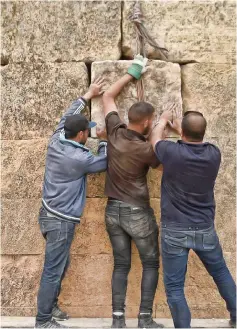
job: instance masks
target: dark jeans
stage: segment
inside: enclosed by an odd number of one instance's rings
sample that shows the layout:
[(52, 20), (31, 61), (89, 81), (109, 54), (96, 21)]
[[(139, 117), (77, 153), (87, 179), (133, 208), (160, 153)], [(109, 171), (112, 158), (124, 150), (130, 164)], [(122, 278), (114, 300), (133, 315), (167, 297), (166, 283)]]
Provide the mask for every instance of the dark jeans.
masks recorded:
[(51, 320), (53, 307), (57, 300), (61, 287), (61, 283), (64, 277), (70, 261), (69, 258), (70, 249), (74, 234), (75, 224), (57, 219), (57, 218), (47, 216), (47, 212), (42, 208), (40, 211), (39, 222), (42, 234), (46, 240), (45, 260), (39, 289), (37, 302), (38, 306), (38, 311), (36, 319), (37, 322), (44, 322)]
[(141, 297), (140, 312), (152, 312), (153, 303), (158, 281), (159, 256), (158, 245), (158, 228), (153, 210), (150, 208), (137, 207), (118, 201), (108, 201), (105, 218), (107, 230), (112, 245), (114, 258), (114, 269), (112, 279), (112, 302), (113, 312), (124, 312), (127, 286), (127, 279), (131, 266), (131, 239), (135, 242), (137, 248), (142, 262), (143, 270), (141, 289)]
[(198, 256), (213, 279), (217, 286), (220, 294), (225, 301), (232, 320), (236, 320), (236, 285), (226, 265), (223, 255), (219, 240), (214, 227), (203, 229), (196, 227), (192, 227), (184, 229), (172, 228), (171, 227), (167, 228), (162, 225), (161, 242), (162, 240), (162, 257), (164, 276), (164, 281), (168, 303), (172, 315), (175, 328), (190, 328), (191, 320), (191, 314), (184, 295), (184, 285), (188, 259), (189, 250), (193, 249)]

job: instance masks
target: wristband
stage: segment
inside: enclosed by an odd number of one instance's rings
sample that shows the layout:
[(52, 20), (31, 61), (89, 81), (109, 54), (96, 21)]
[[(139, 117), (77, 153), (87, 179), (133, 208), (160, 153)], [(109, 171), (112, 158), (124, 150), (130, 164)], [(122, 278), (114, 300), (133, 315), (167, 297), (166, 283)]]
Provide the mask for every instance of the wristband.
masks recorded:
[(88, 104), (87, 100), (85, 98), (81, 97), (78, 99), (82, 99), (82, 100), (85, 104), (86, 106)]

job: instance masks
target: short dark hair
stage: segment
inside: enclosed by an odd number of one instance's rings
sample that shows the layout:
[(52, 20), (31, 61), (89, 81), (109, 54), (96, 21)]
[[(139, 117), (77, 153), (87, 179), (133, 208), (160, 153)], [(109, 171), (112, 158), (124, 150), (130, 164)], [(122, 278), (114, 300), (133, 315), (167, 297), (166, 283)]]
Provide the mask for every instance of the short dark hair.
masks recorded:
[(67, 139), (75, 138), (77, 136), (78, 132), (67, 130), (64, 128), (65, 136), (66, 140)]
[(199, 142), (203, 140), (205, 134), (207, 123), (205, 118), (204, 118), (202, 113), (197, 111), (186, 111), (184, 115), (182, 122), (182, 127), (183, 135), (189, 139), (194, 142)]
[(134, 123), (135, 124), (139, 123), (148, 117), (151, 117), (154, 112), (155, 111), (153, 106), (149, 103), (145, 102), (141, 101), (143, 102), (138, 102), (132, 105), (129, 110), (128, 113), (128, 118), (130, 123)]

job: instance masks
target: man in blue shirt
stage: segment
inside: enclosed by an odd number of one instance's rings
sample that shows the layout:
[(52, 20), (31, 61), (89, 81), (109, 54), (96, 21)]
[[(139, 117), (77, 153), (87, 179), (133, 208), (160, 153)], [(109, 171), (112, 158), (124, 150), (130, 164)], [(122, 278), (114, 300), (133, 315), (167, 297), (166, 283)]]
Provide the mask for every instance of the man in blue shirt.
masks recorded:
[[(226, 265), (214, 224), (215, 211), (214, 187), (221, 160), (220, 150), (212, 144), (203, 142), (206, 126), (206, 120), (200, 112), (190, 111), (186, 112), (182, 120), (177, 117), (171, 125), (174, 108), (162, 114), (151, 135), (151, 142), (157, 157), (163, 166), (163, 173), (161, 191), (161, 221), (162, 229), (161, 238), (164, 281), (168, 303), (173, 319), (175, 328), (190, 328), (191, 320), (191, 314), (184, 295), (184, 286), (189, 250), (193, 249), (200, 259), (215, 282), (222, 297), (225, 301), (230, 315), (230, 326), (236, 327), (236, 285)], [(162, 139), (167, 123), (181, 135), (181, 139), (176, 143)]]
[[(85, 145), (87, 140), (90, 128), (94, 127), (96, 123), (88, 121), (80, 112), (85, 108), (88, 100), (102, 94), (103, 80), (98, 78), (89, 88), (88, 92), (82, 97), (74, 101), (66, 113), (62, 118), (57, 128), (49, 142), (46, 159), (43, 189), (42, 206), (40, 210), (39, 219), (40, 229), (46, 241), (45, 261), (39, 289), (37, 302), (38, 306), (35, 328), (66, 328), (54, 320), (64, 320), (68, 319), (68, 315), (60, 310), (57, 304), (57, 300), (59, 295), (62, 281), (69, 265), (69, 253), (75, 230), (75, 224), (80, 224), (80, 218), (84, 209), (86, 198), (86, 182), (87, 174), (105, 171), (107, 167), (107, 142), (100, 141), (97, 156), (93, 155)], [(97, 133), (98, 138), (107, 136), (102, 132)]]

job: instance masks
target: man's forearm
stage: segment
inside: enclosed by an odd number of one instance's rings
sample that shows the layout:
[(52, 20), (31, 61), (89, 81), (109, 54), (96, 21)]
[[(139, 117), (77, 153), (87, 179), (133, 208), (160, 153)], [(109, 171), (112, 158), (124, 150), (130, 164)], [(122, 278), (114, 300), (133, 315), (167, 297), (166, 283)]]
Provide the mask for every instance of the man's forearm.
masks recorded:
[(118, 111), (115, 103), (115, 99), (119, 94), (124, 87), (131, 81), (133, 80), (133, 77), (131, 75), (127, 74), (126, 74), (111, 86), (109, 88), (103, 95), (103, 104), (104, 112), (105, 116), (109, 113), (113, 111)]
[(93, 97), (92, 93), (89, 91), (81, 97), (87, 102)]
[(152, 143), (153, 149), (154, 149), (157, 142), (164, 139), (164, 131), (166, 127), (168, 121), (164, 119), (160, 119), (159, 121), (152, 131), (152, 132), (149, 139), (150, 139), (151, 145)]
[(113, 84), (108, 89), (104, 94), (103, 97), (111, 98), (115, 99), (119, 94), (124, 87), (130, 82), (134, 79), (131, 75), (127, 74), (125, 74), (125, 75)]

